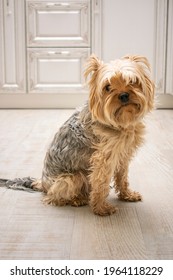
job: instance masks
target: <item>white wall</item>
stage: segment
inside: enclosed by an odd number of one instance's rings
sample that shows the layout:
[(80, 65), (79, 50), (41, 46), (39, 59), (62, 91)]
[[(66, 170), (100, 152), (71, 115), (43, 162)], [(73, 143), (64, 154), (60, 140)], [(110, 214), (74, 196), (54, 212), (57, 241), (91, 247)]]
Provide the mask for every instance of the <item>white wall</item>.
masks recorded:
[(127, 54), (138, 54), (146, 56), (149, 60), (152, 66), (154, 65), (155, 38), (155, 0), (102, 0), (102, 26), (103, 30), (102, 37), (102, 59), (107, 62), (116, 58), (118, 58)]

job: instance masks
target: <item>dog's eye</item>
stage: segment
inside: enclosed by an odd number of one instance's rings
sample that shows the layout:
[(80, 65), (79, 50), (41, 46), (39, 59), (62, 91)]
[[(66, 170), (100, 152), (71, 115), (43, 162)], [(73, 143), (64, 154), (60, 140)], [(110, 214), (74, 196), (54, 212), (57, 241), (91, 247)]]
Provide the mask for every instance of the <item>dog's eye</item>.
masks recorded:
[(108, 92), (110, 92), (111, 88), (110, 84), (109, 84), (105, 86), (105, 90)]

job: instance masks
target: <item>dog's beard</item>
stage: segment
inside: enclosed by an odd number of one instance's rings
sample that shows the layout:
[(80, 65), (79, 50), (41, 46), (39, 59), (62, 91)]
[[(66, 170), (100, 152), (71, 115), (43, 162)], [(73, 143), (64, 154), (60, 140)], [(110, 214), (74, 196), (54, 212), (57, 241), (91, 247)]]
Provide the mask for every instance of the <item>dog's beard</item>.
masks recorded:
[(117, 121), (120, 124), (125, 125), (135, 121), (137, 119), (138, 119), (139, 114), (140, 110), (140, 106), (136, 104), (130, 103), (132, 104), (128, 104), (120, 106), (115, 112), (114, 115), (116, 123)]
[(104, 105), (103, 104), (104, 109), (105, 121), (111, 125), (115, 126), (127, 126), (137, 121), (139, 121), (139, 119), (143, 117), (143, 116), (146, 112), (146, 102), (145, 98), (142, 94), (138, 93), (132, 93), (129, 102), (125, 104), (122, 104), (118, 101), (116, 96), (114, 97), (108, 97)]

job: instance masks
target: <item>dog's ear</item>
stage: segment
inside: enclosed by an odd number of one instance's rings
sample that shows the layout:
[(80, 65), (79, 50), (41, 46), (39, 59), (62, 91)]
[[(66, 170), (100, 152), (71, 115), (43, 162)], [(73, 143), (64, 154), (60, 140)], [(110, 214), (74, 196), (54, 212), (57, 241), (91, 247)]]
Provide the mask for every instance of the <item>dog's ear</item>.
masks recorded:
[(122, 58), (124, 59), (128, 59), (137, 63), (143, 67), (145, 67), (143, 66), (147, 67), (147, 70), (151, 71), (150, 63), (149, 62), (147, 58), (143, 56), (135, 55), (127, 55)]
[(93, 72), (97, 72), (98, 68), (99, 70), (100, 65), (104, 64), (102, 63), (104, 62), (100, 61), (98, 57), (96, 57), (93, 53), (89, 58), (87, 62), (85, 67), (84, 74), (85, 78), (87, 78), (89, 74), (91, 74)]

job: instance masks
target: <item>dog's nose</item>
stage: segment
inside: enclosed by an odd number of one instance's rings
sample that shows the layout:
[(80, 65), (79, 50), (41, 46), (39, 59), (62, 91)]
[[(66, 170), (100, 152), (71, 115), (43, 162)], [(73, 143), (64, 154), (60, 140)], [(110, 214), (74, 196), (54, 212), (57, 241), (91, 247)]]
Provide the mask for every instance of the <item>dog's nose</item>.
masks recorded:
[(123, 93), (120, 93), (118, 97), (121, 102), (125, 104), (126, 103), (129, 101), (129, 93), (125, 92), (121, 92)]

